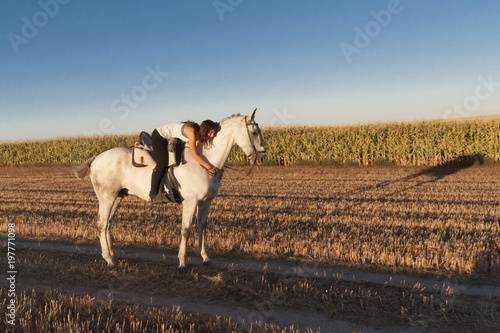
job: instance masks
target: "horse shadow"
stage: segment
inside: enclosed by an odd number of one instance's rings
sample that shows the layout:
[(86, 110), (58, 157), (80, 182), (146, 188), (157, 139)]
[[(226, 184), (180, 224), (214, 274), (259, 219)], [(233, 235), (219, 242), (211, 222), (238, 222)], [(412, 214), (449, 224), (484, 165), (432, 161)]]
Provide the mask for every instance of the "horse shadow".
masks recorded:
[(429, 179), (416, 182), (416, 184), (405, 188), (399, 192), (402, 192), (419, 187), (430, 183), (434, 183), (444, 178), (457, 173), (464, 169), (474, 166), (485, 164), (485, 157), (481, 154), (472, 154), (470, 155), (462, 155), (451, 161), (435, 166), (430, 167), (417, 173), (393, 180), (384, 181), (373, 185), (354, 190), (352, 193), (360, 193), (371, 190), (383, 188), (400, 183), (406, 183), (409, 181), (415, 180), (423, 176), (431, 177)]

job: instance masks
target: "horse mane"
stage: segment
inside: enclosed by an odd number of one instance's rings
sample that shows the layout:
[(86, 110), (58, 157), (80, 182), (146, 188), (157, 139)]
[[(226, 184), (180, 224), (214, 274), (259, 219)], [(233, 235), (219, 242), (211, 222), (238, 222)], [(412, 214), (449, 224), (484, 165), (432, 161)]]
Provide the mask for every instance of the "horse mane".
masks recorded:
[(218, 123), (222, 125), (225, 122), (231, 119), (242, 116), (240, 113), (236, 113), (238, 114), (234, 114), (221, 120), (221, 121)]

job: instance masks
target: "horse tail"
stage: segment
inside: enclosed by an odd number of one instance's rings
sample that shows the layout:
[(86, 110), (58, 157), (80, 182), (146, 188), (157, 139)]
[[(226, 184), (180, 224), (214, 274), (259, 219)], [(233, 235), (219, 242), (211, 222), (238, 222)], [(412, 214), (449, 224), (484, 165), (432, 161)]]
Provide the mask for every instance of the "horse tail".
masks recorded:
[(88, 174), (90, 170), (90, 167), (93, 161), (96, 157), (96, 156), (89, 158), (88, 160), (78, 165), (71, 166), (74, 173), (77, 178), (81, 179), (85, 178)]

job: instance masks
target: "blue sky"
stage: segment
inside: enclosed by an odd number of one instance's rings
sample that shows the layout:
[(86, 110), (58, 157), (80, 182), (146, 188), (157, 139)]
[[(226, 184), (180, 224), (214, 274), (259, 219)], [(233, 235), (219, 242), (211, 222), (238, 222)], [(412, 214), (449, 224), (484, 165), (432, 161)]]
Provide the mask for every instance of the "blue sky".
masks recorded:
[(200, 122), (205, 119), (219, 120), (234, 113), (249, 113), (256, 107), (261, 108), (257, 119), (261, 125), (333, 125), (380, 121), (433, 119), (447, 117), (474, 116), (500, 113), (500, 2), (463, 0), (443, 1), (419, 0), (346, 0), (328, 1), (234, 0), (114, 1), (41, 0), (37, 1), (2, 1), (0, 5), (0, 141), (98, 134), (117, 134), (150, 131), (161, 124), (189, 119)]

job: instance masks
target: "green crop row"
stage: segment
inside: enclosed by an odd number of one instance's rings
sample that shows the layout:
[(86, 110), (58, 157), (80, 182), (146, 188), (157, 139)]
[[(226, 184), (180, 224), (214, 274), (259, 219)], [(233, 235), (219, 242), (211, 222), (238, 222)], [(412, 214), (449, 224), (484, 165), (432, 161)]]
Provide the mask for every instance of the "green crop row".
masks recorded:
[[(276, 165), (303, 165), (326, 164), (349, 165), (407, 165), (420, 166), (494, 164), (500, 163), (500, 120), (486, 121), (465, 121), (461, 122), (449, 121), (433, 121), (373, 124), (329, 127), (290, 127), (270, 128), (263, 130), (266, 146), (268, 163)], [(235, 149), (229, 161), (244, 161), (244, 155), (242, 151)]]
[(129, 147), (133, 146), (138, 135), (122, 135), (120, 136), (101, 136), (87, 137), (59, 138), (46, 140), (17, 142), (0, 144), (0, 165), (5, 166), (36, 165), (66, 165), (79, 164), (87, 159), (113, 147)]
[[(301, 126), (285, 127), (270, 127), (262, 129), (267, 153), (266, 164), (273, 165), (406, 165), (420, 166), (490, 164), (500, 163), (500, 120), (480, 121), (469, 121), (433, 121), (366, 124), (346, 126), (312, 127)], [(138, 135), (65, 138), (0, 144), (0, 165), (7, 166), (16, 165), (67, 165), (81, 163), (88, 158), (113, 147), (131, 147), (135, 142)], [(241, 149), (235, 148), (229, 159), (230, 164), (246, 163), (247, 159)]]

